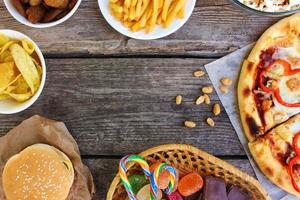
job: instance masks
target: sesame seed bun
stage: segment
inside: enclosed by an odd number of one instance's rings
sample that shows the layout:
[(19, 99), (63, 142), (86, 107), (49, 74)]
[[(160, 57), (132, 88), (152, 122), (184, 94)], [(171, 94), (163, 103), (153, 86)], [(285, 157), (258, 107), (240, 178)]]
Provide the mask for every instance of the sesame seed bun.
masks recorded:
[(36, 144), (26, 148), (18, 154), (9, 159), (4, 168), (2, 179), (4, 192), (8, 200), (50, 200), (66, 200), (74, 180), (74, 171), (73, 166), (69, 158), (62, 152), (54, 147), (43, 144)]

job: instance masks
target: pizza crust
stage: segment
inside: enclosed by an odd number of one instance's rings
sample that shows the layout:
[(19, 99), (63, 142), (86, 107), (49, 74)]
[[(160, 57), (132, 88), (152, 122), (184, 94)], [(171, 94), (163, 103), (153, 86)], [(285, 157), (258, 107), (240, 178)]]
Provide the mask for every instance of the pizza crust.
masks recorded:
[[(295, 190), (292, 184), (290, 176), (287, 169), (287, 165), (283, 165), (282, 162), (275, 156), (281, 153), (284, 154), (287, 150), (287, 143), (292, 144), (293, 139), (294, 135), (300, 131), (300, 113), (290, 119), (286, 122), (280, 125), (273, 129), (263, 137), (259, 138), (255, 141), (249, 143), (249, 149), (252, 155), (262, 172), (275, 184), (279, 187), (292, 194), (300, 197), (300, 193)], [(272, 144), (274, 146), (272, 149)]]
[(260, 56), (261, 52), (273, 46), (287, 47), (299, 44), (300, 36), (300, 13), (284, 19), (280, 21), (268, 29), (261, 37), (257, 42), (247, 59), (246, 58), (244, 62), (241, 71), (237, 89), (238, 93), (238, 100), (240, 112), (241, 120), (244, 130), (245, 134), (249, 141), (254, 141), (256, 137), (264, 134), (268, 129), (273, 127), (276, 125), (270, 115), (265, 116), (268, 123), (266, 127), (264, 127), (261, 119), (252, 93), (253, 91), (256, 79), (257, 67), (260, 61)]

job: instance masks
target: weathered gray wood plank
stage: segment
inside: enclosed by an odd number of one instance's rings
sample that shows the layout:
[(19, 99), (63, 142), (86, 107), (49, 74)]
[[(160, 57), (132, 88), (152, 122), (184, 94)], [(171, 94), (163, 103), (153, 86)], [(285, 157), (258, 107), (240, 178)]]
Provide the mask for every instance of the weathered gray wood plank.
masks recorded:
[(121, 35), (112, 29), (104, 19), (100, 13), (96, 0), (83, 0), (79, 9), (71, 19), (60, 25), (52, 28), (44, 29), (33, 29), (22, 25), (11, 17), (4, 5), (3, 1), (0, 2), (0, 11), (1, 15), (0, 22), (0, 28), (6, 28), (15, 29), (23, 32), (31, 36), (41, 47), (45, 54), (55, 56), (74, 56), (79, 55), (83, 56), (108, 55), (126, 55), (130, 54), (135, 55), (139, 54), (148, 55), (180, 55), (203, 56), (220, 56), (228, 53), (256, 40), (263, 31), (278, 19), (252, 15), (244, 12), (235, 6), (230, 4), (230, 0), (199, 0), (192, 16), (186, 25), (180, 30), (174, 34), (163, 39), (152, 41), (139, 41), (127, 38)]
[[(205, 121), (206, 117), (212, 116), (211, 107), (206, 105), (195, 106), (194, 101), (200, 94), (200, 87), (211, 84), (207, 75), (201, 78), (193, 78), (193, 72), (198, 69), (203, 69), (203, 65), (213, 60), (201, 59), (121, 59), (47, 59), (47, 79), (46, 86), (39, 100), (27, 111), (13, 115), (0, 115), (0, 132), (4, 133), (25, 119), (35, 114), (40, 114), (50, 118), (64, 121), (77, 141), (81, 150), (84, 155), (123, 155), (129, 153), (141, 151), (146, 148), (165, 143), (185, 143), (194, 145), (216, 155), (245, 155), (245, 154), (224, 110), (221, 115), (214, 117), (216, 124), (213, 128), (208, 126)], [(197, 128), (189, 129), (182, 126), (183, 120), (194, 120), (197, 124)], [(183, 106), (176, 106), (174, 98), (178, 94), (183, 95), (184, 100)], [(212, 103), (219, 102), (217, 95), (214, 92), (211, 96)]]
[[(114, 159), (84, 159), (85, 164), (90, 167), (91, 170), (94, 177), (94, 181), (96, 185), (97, 189), (96, 195), (95, 195), (93, 199), (98, 200), (104, 200), (106, 196), (106, 194), (112, 180), (117, 172), (117, 170), (118, 160)], [(235, 160), (226, 160), (226, 161), (252, 176), (255, 176), (250, 164), (248, 160), (237, 159)]]

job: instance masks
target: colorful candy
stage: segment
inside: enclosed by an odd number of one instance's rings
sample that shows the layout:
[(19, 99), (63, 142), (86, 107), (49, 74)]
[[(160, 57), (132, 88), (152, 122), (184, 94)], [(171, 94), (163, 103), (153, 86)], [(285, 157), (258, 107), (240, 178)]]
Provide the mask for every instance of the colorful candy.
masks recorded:
[[(170, 181), (169, 178), (170, 175), (168, 171), (166, 170), (162, 170), (160, 174), (159, 175), (157, 182), (159, 190), (160, 189), (166, 189), (168, 186)], [(156, 163), (151, 165), (150, 168), (150, 172), (152, 173), (161, 163), (162, 162), (158, 162)]]
[(168, 195), (167, 196), (168, 200), (183, 200), (183, 199), (180, 194), (176, 191)]
[(169, 184), (167, 188), (163, 191), (167, 194), (168, 194), (172, 193), (175, 189), (175, 182), (177, 178), (177, 172), (172, 166), (165, 164), (167, 163), (162, 163), (158, 165), (151, 174), (150, 178), (151, 188), (151, 198), (156, 199), (157, 195), (160, 190), (158, 187), (158, 180), (160, 173), (164, 170), (168, 171), (169, 173)]
[(131, 185), (127, 177), (126, 171), (127, 172), (126, 164), (129, 162), (135, 162), (139, 164), (143, 170), (143, 171), (146, 176), (146, 177), (150, 177), (151, 174), (150, 173), (148, 164), (141, 156), (135, 155), (129, 155), (122, 158), (119, 164), (119, 175), (122, 182), (130, 199), (131, 200), (136, 200), (136, 198)]
[(191, 196), (192, 195), (196, 193), (202, 189), (203, 185), (203, 180), (201, 176), (197, 173), (192, 173), (188, 174), (182, 178), (180, 180), (178, 184), (178, 190), (181, 195), (185, 197)]
[[(152, 197), (150, 197), (151, 191), (150, 192), (151, 188), (150, 184), (149, 184), (145, 186), (137, 193), (137, 200), (148, 200)], [(158, 190), (158, 192), (157, 196), (155, 200), (161, 200), (162, 196), (162, 194), (161, 190)]]
[(138, 191), (143, 187), (148, 184), (149, 184), (149, 181), (144, 175), (134, 174), (128, 177), (129, 182), (132, 187), (133, 193), (136, 194), (137, 194)]

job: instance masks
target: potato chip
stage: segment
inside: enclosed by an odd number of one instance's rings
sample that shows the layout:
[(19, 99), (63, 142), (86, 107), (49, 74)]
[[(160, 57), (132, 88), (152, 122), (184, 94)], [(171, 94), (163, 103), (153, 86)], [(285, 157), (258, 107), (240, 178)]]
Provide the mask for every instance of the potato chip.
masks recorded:
[(34, 63), (38, 71), (39, 76), (41, 77), (42, 75), (42, 68), (38, 62), (33, 58), (32, 59), (32, 60)]
[(18, 42), (16, 41), (9, 41), (9, 42), (2, 46), (1, 48), (0, 55), (4, 52), (9, 49), (9, 47), (13, 44)]
[(7, 50), (3, 52), (0, 56), (0, 62), (3, 63), (10, 62), (14, 62), (13, 58), (10, 52), (10, 51)]
[(16, 87), (13, 92), (17, 94), (22, 94), (30, 92), (30, 89), (28, 85), (24, 79), (23, 76), (21, 76), (11, 85)]
[(9, 42), (9, 38), (5, 35), (4, 34), (0, 34), (0, 46), (2, 46)]
[(14, 59), (16, 65), (19, 70), (24, 78), (26, 82), (30, 88), (31, 89), (31, 93), (34, 94), (37, 90), (39, 88), (40, 82), (40, 77), (37, 69), (32, 59), (24, 49), (18, 44), (12, 44), (9, 48)]
[(1, 63), (0, 66), (0, 92), (6, 89), (16, 77), (15, 71), (15, 67), (14, 62), (10, 62), (8, 63)]
[(31, 92), (27, 92), (29, 93), (22, 94), (8, 93), (9, 96), (13, 98), (17, 101), (19, 102), (23, 102), (31, 98), (32, 96)]
[(7, 94), (0, 94), (0, 100), (5, 100), (10, 98), (11, 97)]
[(29, 40), (25, 39), (23, 39), (22, 41), (21, 39), (22, 46), (26, 52), (30, 55), (35, 51), (34, 45)]

